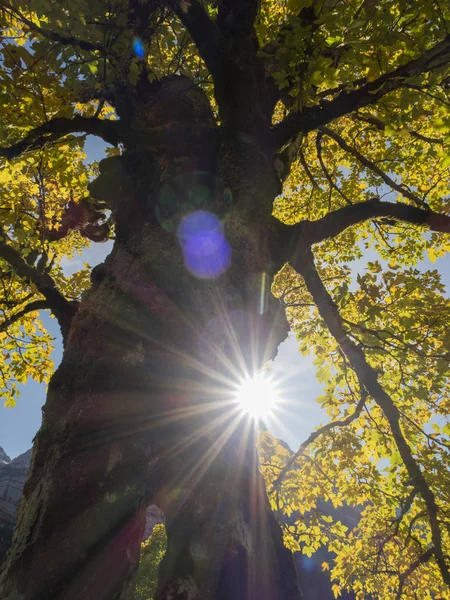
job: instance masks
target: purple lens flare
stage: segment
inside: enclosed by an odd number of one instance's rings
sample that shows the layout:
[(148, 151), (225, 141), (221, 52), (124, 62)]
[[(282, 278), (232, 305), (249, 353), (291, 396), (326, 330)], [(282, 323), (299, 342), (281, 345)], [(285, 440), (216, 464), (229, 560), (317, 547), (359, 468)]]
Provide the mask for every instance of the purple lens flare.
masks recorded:
[(225, 237), (222, 224), (216, 215), (200, 210), (189, 214), (182, 219), (177, 232), (179, 241), (183, 250), (183, 255), (186, 268), (195, 276), (201, 279), (214, 279), (223, 274), (231, 264), (231, 248)]

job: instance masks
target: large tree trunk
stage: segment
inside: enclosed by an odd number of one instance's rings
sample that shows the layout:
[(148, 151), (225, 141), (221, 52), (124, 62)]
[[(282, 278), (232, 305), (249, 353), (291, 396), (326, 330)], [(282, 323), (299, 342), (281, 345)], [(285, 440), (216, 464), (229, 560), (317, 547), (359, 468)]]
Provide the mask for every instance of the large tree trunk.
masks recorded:
[[(105, 263), (94, 269), (92, 286), (71, 326), (62, 363), (51, 382), (41, 430), (36, 439), (30, 476), (26, 484), (16, 532), (0, 586), (2, 600), (131, 599), (146, 505), (157, 502), (167, 517), (168, 550), (161, 567), (158, 600), (294, 600), (301, 597), (291, 554), (283, 546), (281, 533), (269, 506), (256, 459), (254, 429), (233, 404), (233, 387), (275, 355), (277, 346), (288, 333), (284, 312), (270, 295), (271, 278), (281, 264), (272, 251), (279, 227), (271, 215), (272, 200), (280, 189), (267, 152), (250, 138), (225, 138), (213, 124), (202, 94), (180, 84), (181, 78), (175, 80), (175, 91), (167, 84), (156, 101), (136, 116), (140, 134), (132, 133), (124, 156), (103, 160), (100, 176), (92, 186), (92, 196), (110, 201), (117, 222), (115, 246)], [(202, 240), (195, 237), (210, 215), (218, 216), (226, 239), (215, 257), (203, 264), (204, 255), (221, 234), (220, 228)], [(143, 124), (164, 123), (160, 140), (148, 139)], [(179, 229), (182, 218), (195, 212), (199, 219)], [(202, 247), (190, 249), (186, 235)]]

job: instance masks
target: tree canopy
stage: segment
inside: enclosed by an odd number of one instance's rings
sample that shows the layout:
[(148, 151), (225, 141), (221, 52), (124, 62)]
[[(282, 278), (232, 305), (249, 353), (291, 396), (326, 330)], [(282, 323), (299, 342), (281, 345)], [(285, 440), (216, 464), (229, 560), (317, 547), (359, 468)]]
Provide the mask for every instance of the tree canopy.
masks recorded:
[[(284, 542), (290, 549), (310, 555), (324, 545), (336, 556), (322, 567), (330, 572), (334, 594), (353, 589), (357, 598), (450, 598), (450, 382), (450, 301), (437, 271), (417, 268), (425, 256), (433, 261), (450, 251), (450, 4), (436, 0), (79, 0), (57, 2), (50, 0), (0, 0), (0, 158), (1, 386), (5, 407), (17, 403), (18, 385), (32, 378), (47, 382), (52, 374), (51, 342), (37, 311), (50, 310), (59, 322), (64, 337), (90, 283), (89, 266), (67, 278), (62, 264), (93, 242), (102, 242), (115, 237), (114, 208), (96, 197), (94, 178), (100, 173), (98, 164), (86, 164), (85, 137), (95, 134), (109, 144), (108, 156), (120, 156), (140, 135), (135, 123), (149, 134), (157, 150), (165, 133), (156, 119), (146, 124), (142, 105), (169, 77), (184, 76), (210, 100), (214, 122), (197, 102), (197, 119), (258, 151), (264, 140), (265, 159), (272, 161), (283, 190), (274, 200), (281, 268), (274, 279), (271, 292), (285, 307), (291, 328), (296, 332), (302, 353), (312, 353), (324, 394), (318, 399), (330, 419), (292, 453), (265, 431), (259, 445), (263, 472), (273, 510), (285, 515)], [(361, 519), (352, 531), (323, 510), (322, 499), (336, 508), (347, 504), (360, 507)], [(352, 281), (351, 262), (369, 255), (365, 272)], [(247, 212), (247, 219), (265, 207), (257, 205)]]

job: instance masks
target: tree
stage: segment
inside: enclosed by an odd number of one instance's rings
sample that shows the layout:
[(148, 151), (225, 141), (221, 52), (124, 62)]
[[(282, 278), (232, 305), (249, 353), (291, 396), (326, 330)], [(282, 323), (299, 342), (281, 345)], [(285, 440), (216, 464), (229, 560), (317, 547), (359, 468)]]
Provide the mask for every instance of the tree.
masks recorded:
[[(364, 508), (358, 531), (345, 539), (343, 527), (313, 513), (309, 520), (298, 520), (283, 536), (288, 547), (309, 552), (328, 539), (337, 556), (334, 572), (336, 596), (342, 587), (387, 598), (444, 596), (450, 583), (448, 511), (448, 428), (430, 433), (430, 418), (448, 417), (448, 306), (436, 271), (422, 275), (414, 266), (426, 253), (435, 258), (448, 251), (448, 106), (450, 42), (448, 4), (423, 0), (339, 1), (123, 0), (65, 2), (2, 0), (2, 228), (0, 243), (5, 347), (2, 370), (7, 404), (15, 403), (18, 381), (50, 377), (49, 340), (35, 311), (50, 310), (60, 324), (65, 343), (63, 362), (51, 379), (13, 544), (0, 583), (3, 599), (133, 598), (145, 508), (154, 501), (166, 512), (168, 548), (161, 567), (156, 599), (293, 599), (302, 597), (292, 560), (270, 507), (258, 466), (253, 428), (231, 401), (235, 385), (274, 356), (291, 323), (302, 340), (302, 350), (314, 349), (319, 376), (327, 387), (322, 401), (332, 419), (289, 458), (267, 436), (261, 450), (269, 493), (276, 509), (304, 511), (316, 507), (318, 495), (336, 504), (361, 501)], [(90, 242), (113, 237), (115, 246), (104, 264), (70, 278), (65, 277), (60, 262)], [(375, 249), (388, 265), (373, 261), (354, 291), (346, 265), (369, 248)], [(85, 136), (96, 135), (114, 147), (99, 165), (83, 165)]]

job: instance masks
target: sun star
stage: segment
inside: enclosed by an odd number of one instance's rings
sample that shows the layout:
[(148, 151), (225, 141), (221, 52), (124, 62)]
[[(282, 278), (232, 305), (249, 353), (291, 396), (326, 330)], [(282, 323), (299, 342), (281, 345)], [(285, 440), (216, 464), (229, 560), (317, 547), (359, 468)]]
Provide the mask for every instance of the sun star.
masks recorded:
[(241, 410), (255, 419), (264, 418), (270, 416), (278, 403), (280, 399), (276, 388), (272, 380), (263, 372), (256, 374), (252, 379), (249, 378), (243, 381), (236, 392), (235, 397), (240, 406)]

